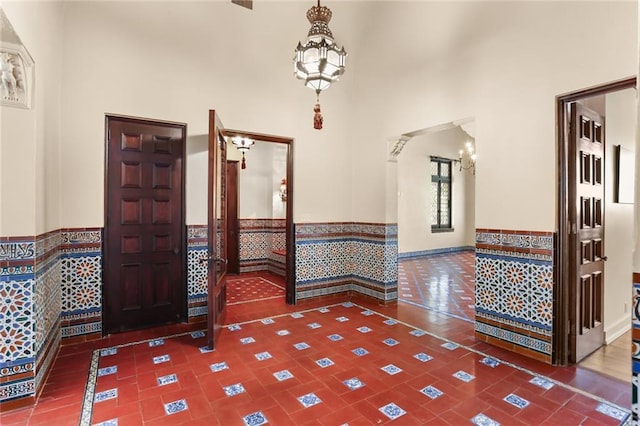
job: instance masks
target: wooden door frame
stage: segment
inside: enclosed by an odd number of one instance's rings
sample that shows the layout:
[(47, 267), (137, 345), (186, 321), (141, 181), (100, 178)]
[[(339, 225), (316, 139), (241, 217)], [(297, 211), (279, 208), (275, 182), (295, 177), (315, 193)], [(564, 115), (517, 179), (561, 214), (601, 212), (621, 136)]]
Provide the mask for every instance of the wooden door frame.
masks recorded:
[(286, 304), (296, 305), (296, 291), (295, 284), (296, 280), (295, 271), (295, 247), (293, 217), (294, 184), (293, 163), (293, 138), (258, 133), (240, 130), (226, 129), (222, 133), (228, 137), (239, 136), (251, 138), (256, 141), (278, 143), (287, 145), (287, 169), (286, 173), (287, 185), (286, 220), (286, 226), (285, 230), (286, 240)]
[[(228, 262), (227, 264), (228, 268), (227, 273), (238, 274), (240, 273), (239, 257), (239, 237), (238, 214), (238, 189), (237, 185), (238, 181), (238, 167), (239, 161), (227, 159), (226, 196), (227, 213), (229, 213), (229, 200), (234, 199), (235, 207), (235, 214), (232, 216), (228, 214), (226, 216), (227, 221), (225, 227), (227, 247), (231, 245), (232, 241), (236, 249), (232, 256), (232, 250), (228, 250), (226, 254)], [(235, 190), (233, 193), (229, 190), (230, 186), (229, 183), (231, 174), (229, 171), (233, 168), (234, 172), (233, 175), (236, 183)], [(234, 237), (231, 236), (232, 231), (234, 231)]]
[(568, 186), (569, 182), (568, 167), (569, 122), (570, 118), (567, 106), (572, 103), (585, 98), (606, 94), (630, 88), (636, 88), (637, 76), (630, 77), (556, 96), (556, 129), (557, 151), (557, 227), (556, 244), (554, 252), (554, 261), (555, 267), (553, 295), (553, 344), (552, 363), (558, 365), (568, 365), (570, 357), (570, 344), (569, 340), (571, 327), (571, 313), (576, 301), (571, 299), (571, 291), (570, 272), (576, 265), (570, 265), (570, 251), (578, 248), (571, 247), (569, 212)]
[(108, 335), (109, 325), (109, 310), (108, 297), (110, 275), (108, 265), (107, 247), (110, 243), (108, 235), (109, 219), (108, 221), (109, 189), (108, 180), (110, 172), (119, 173), (110, 166), (109, 145), (110, 139), (109, 126), (110, 120), (118, 120), (150, 125), (160, 125), (180, 127), (182, 131), (183, 142), (180, 150), (182, 163), (180, 195), (180, 211), (181, 217), (178, 223), (180, 223), (181, 271), (182, 280), (179, 284), (182, 289), (181, 293), (183, 296), (181, 302), (180, 321), (188, 321), (188, 297), (187, 274), (187, 242), (186, 219), (186, 157), (187, 125), (186, 123), (107, 113), (105, 113), (105, 156), (104, 187), (103, 191), (104, 201), (103, 211), (104, 215), (102, 238), (102, 331), (102, 337)]

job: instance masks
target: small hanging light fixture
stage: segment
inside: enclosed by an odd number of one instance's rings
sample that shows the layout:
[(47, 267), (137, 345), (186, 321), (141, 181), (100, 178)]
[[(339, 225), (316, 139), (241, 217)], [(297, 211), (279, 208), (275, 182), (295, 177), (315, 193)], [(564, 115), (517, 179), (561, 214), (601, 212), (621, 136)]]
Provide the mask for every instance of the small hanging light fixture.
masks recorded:
[(241, 169), (246, 169), (245, 152), (249, 151), (250, 147), (254, 145), (255, 141), (249, 138), (240, 136), (234, 136), (232, 139), (232, 143), (242, 154)]
[(458, 160), (453, 160), (459, 163), (459, 171), (466, 170), (471, 170), (472, 174), (475, 175), (475, 168), (477, 157), (474, 147), (472, 142), (468, 141), (465, 145), (465, 149), (459, 149), (459, 156)]
[(279, 195), (282, 202), (286, 202), (287, 200), (287, 182), (286, 178), (282, 178), (279, 190)]
[(298, 43), (294, 60), (294, 71), (297, 78), (305, 81), (306, 86), (315, 90), (317, 97), (314, 109), (314, 129), (322, 130), (323, 119), (320, 108), (319, 97), (321, 91), (326, 89), (345, 72), (345, 61), (347, 54), (344, 47), (339, 47), (335, 42), (328, 24), (333, 14), (328, 7), (320, 6), (320, 0), (318, 0), (317, 5), (310, 8), (307, 12), (307, 18), (311, 25), (305, 45)]

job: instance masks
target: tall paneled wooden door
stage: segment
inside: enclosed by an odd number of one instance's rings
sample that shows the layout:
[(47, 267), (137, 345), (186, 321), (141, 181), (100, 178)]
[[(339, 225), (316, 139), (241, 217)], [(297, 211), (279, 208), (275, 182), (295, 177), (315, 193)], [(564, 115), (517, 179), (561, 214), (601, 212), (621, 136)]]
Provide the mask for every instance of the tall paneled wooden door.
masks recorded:
[(226, 139), (223, 126), (219, 117), (214, 110), (209, 110), (209, 138), (208, 151), (209, 155), (208, 168), (208, 273), (208, 321), (207, 344), (214, 350), (226, 319), (227, 291), (226, 283), (227, 263), (227, 251), (228, 245), (226, 240), (227, 206), (227, 186), (226, 182), (227, 172), (227, 162)]
[(571, 257), (572, 269), (570, 274), (572, 295), (570, 320), (571, 324), (570, 361), (578, 362), (603, 345), (604, 339), (603, 319), (604, 297), (604, 266), (606, 259), (604, 251), (605, 208), (604, 204), (605, 146), (604, 117), (577, 102), (571, 105), (571, 117), (569, 147), (569, 216), (571, 223)]
[(108, 333), (186, 320), (186, 308), (184, 204), (184, 167), (183, 163), (186, 133), (186, 125), (114, 116), (106, 116), (107, 159), (106, 166), (104, 281), (104, 331)]

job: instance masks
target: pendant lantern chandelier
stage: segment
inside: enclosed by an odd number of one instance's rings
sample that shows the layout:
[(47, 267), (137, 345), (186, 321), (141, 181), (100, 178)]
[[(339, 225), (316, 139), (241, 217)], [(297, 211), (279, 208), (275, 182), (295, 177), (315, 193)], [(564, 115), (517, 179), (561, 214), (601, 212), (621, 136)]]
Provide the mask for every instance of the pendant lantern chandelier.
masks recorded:
[(247, 137), (235, 136), (231, 140), (233, 144), (242, 154), (241, 169), (246, 169), (245, 153), (254, 145), (255, 141)]
[(319, 97), (321, 91), (329, 88), (332, 83), (336, 82), (345, 70), (345, 61), (347, 54), (344, 48), (336, 44), (328, 24), (332, 16), (330, 9), (325, 6), (320, 6), (320, 0), (318, 0), (317, 6), (311, 7), (307, 12), (307, 18), (311, 24), (307, 39), (304, 45), (299, 41), (294, 59), (294, 71), (297, 78), (305, 81), (305, 85), (315, 91), (317, 96), (316, 103), (314, 107), (314, 129), (322, 129), (323, 118), (320, 110)]

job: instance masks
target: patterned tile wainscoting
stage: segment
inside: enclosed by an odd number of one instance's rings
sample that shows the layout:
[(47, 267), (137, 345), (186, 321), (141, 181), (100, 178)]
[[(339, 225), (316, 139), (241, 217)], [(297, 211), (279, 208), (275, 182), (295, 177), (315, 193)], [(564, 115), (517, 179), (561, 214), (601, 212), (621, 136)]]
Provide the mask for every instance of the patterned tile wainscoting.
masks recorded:
[(34, 304), (36, 365), (35, 388), (39, 390), (54, 359), (60, 344), (61, 335), (60, 330), (61, 296), (60, 265), (59, 261), (61, 236), (60, 231), (56, 230), (36, 237), (35, 246), (36, 251)]
[(476, 296), (475, 333), (477, 338), (547, 363), (551, 363), (552, 347), (553, 260), (554, 238), (553, 232), (540, 232), (476, 229)]
[(187, 274), (188, 298), (188, 317), (190, 322), (195, 321), (203, 320), (207, 313), (207, 265), (199, 260), (207, 257), (208, 245), (208, 229), (207, 225), (188, 225)]
[(640, 403), (639, 399), (640, 387), (640, 272), (633, 274), (633, 290), (632, 305), (633, 309), (632, 314), (632, 424), (636, 425), (640, 424)]
[(97, 338), (101, 336), (102, 328), (102, 228), (75, 228), (61, 230), (61, 243), (60, 268), (62, 292), (62, 305), (61, 312), (62, 330), (62, 338), (92, 335)]
[(268, 270), (284, 277), (284, 263), (282, 255), (274, 252), (285, 250), (286, 234), (285, 236), (286, 224), (286, 219), (239, 219), (240, 263), (240, 272), (264, 271)]
[(36, 310), (35, 303), (36, 281), (35, 276), (36, 242), (34, 237), (1, 237), (0, 242), (0, 298), (3, 308), (0, 314), (0, 339), (2, 346), (0, 353), (0, 407), (3, 411), (32, 403), (35, 399), (36, 389), (36, 326), (35, 322)]
[(345, 223), (317, 223), (315, 224), (296, 224), (295, 229), (296, 261), (296, 282), (297, 300), (325, 295), (351, 291), (366, 295), (382, 301), (397, 301), (397, 224)]
[(474, 251), (476, 246), (459, 246), (457, 247), (450, 247), (433, 249), (417, 251), (410, 252), (398, 253), (398, 259), (400, 260), (416, 258), (435, 255), (451, 253), (455, 253), (463, 251)]

